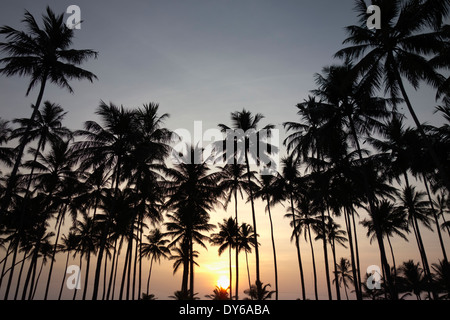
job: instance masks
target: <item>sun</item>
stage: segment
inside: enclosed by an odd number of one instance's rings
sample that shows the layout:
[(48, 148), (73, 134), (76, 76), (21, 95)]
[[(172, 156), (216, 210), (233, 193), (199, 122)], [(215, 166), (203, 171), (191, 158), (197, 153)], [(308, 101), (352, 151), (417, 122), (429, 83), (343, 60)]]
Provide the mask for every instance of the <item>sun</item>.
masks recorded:
[(228, 277), (224, 275), (217, 280), (217, 286), (220, 288), (226, 289), (230, 286), (230, 282)]

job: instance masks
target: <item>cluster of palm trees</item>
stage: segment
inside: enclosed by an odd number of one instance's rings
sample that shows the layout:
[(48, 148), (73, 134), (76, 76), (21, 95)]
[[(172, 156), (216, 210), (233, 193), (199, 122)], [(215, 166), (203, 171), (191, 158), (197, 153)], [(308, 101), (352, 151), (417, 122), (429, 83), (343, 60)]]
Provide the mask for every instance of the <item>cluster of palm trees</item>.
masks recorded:
[[(347, 28), (349, 36), (343, 43), (352, 45), (335, 53), (343, 63), (326, 67), (315, 77), (317, 87), (306, 100), (296, 106), (300, 120), (283, 123), (287, 133), (284, 143), (287, 153), (275, 174), (261, 176), (250, 163), (250, 159), (259, 160), (260, 154), (254, 152), (249, 137), (224, 136), (242, 149), (216, 155), (221, 158), (230, 157), (225, 166), (210, 166), (196, 146), (187, 146), (184, 161), (173, 165), (169, 160), (173, 152), (171, 145), (178, 137), (164, 126), (169, 115), (160, 113), (158, 104), (152, 103), (131, 109), (102, 101), (96, 110), (101, 122), (86, 121), (82, 130), (71, 131), (63, 125), (65, 110), (57, 104), (42, 100), (47, 81), (72, 91), (68, 81), (74, 79), (95, 80), (95, 75), (79, 67), (86, 60), (97, 57), (96, 51), (70, 49), (74, 32), (65, 26), (62, 15), (55, 15), (48, 7), (42, 30), (29, 12), (24, 13), (27, 33), (5, 26), (0, 29), (7, 41), (0, 43), (0, 49), (7, 57), (0, 59), (0, 73), (7, 76), (26, 75), (32, 77), (26, 94), (37, 85), (41, 87), (30, 119), (0, 120), (1, 201), (0, 205), (0, 285), (5, 299), (34, 299), (39, 283), (45, 286), (44, 299), (49, 298), (50, 287), (60, 283), (59, 300), (65, 287), (66, 273), (58, 280), (54, 271), (55, 259), (64, 255), (67, 269), (70, 257), (77, 258), (85, 276), (80, 290), (73, 290), (73, 300), (81, 293), (81, 299), (140, 299), (152, 299), (150, 281), (153, 263), (165, 258), (173, 260), (174, 273), (182, 269), (181, 289), (173, 293), (175, 299), (195, 299), (195, 268), (199, 254), (195, 247), (218, 246), (219, 256), (228, 249), (230, 289), (217, 287), (210, 299), (239, 299), (239, 253), (246, 253), (248, 288), (245, 292), (252, 300), (279, 298), (277, 254), (272, 211), (275, 206), (284, 206), (291, 226), (300, 282), (301, 299), (307, 299), (301, 238), (310, 245), (315, 299), (319, 299), (318, 276), (314, 241), (321, 241), (328, 298), (341, 300), (341, 285), (348, 299), (349, 282), (356, 298), (399, 299), (413, 293), (417, 298), (448, 299), (450, 291), (450, 268), (444, 243), (450, 236), (450, 223), (445, 220), (449, 210), (450, 100), (449, 79), (440, 73), (449, 67), (449, 27), (443, 23), (450, 10), (450, 0), (371, 1), (382, 9), (382, 27), (379, 31), (366, 29), (367, 5), (363, 0), (355, 2), (361, 23)], [(405, 88), (405, 79), (417, 90), (422, 80), (434, 87), (441, 105), (435, 109), (445, 120), (440, 127), (420, 124)], [(256, 201), (262, 201), (268, 214), (273, 255), (274, 291), (261, 281)], [(376, 241), (380, 255), (380, 288), (370, 287), (367, 274), (362, 277), (357, 226), (363, 225), (371, 242)], [(231, 113), (231, 126), (218, 124), (226, 134), (237, 130), (257, 132), (259, 138), (268, 137), (275, 126), (269, 125), (259, 128), (265, 116), (244, 110)], [(414, 235), (421, 263), (407, 261), (397, 267), (391, 241), (395, 236), (407, 240), (409, 232)], [(442, 253), (442, 260), (430, 265), (422, 235), (424, 227), (434, 231)], [(216, 226), (210, 223), (210, 213), (218, 207), (226, 208), (234, 203), (234, 215)], [(238, 200), (251, 203), (252, 224), (240, 222)], [(398, 106), (405, 103), (417, 128), (408, 128)], [(255, 257), (255, 282), (251, 281), (248, 253)], [(150, 260), (146, 286), (142, 285), (144, 257)], [(335, 256), (338, 244), (349, 250), (349, 259)], [(61, 228), (69, 216), (72, 226), (67, 233)], [(367, 218), (358, 220), (361, 211), (367, 211)], [(268, 154), (277, 150), (268, 144)], [(233, 278), (233, 259), (236, 273)]]

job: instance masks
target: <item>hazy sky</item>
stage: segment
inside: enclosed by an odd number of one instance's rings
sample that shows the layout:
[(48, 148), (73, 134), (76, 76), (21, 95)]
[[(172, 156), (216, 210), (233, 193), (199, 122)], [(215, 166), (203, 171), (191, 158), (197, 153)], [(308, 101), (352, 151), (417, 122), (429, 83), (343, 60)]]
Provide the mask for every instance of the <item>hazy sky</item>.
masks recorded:
[[(39, 20), (47, 4), (55, 11), (62, 14), (71, 3), (81, 7), (82, 27), (75, 31), (74, 49), (93, 49), (99, 52), (99, 58), (83, 65), (95, 74), (100, 78), (92, 84), (88, 82), (71, 82), (75, 93), (71, 94), (52, 85), (47, 86), (44, 99), (61, 104), (68, 113), (65, 124), (72, 129), (79, 129), (86, 120), (97, 119), (94, 112), (100, 100), (130, 107), (136, 107), (149, 102), (159, 102), (161, 111), (172, 115), (166, 123), (170, 129), (185, 128), (191, 131), (194, 121), (203, 121), (203, 129), (214, 128), (219, 123), (230, 123), (229, 116), (231, 112), (244, 108), (266, 115), (263, 124), (272, 123), (278, 126), (285, 121), (297, 120), (295, 105), (307, 97), (309, 90), (314, 89), (314, 74), (327, 65), (340, 62), (331, 58), (346, 37), (344, 27), (356, 23), (352, 0), (296, 0), (269, 1), (265, 0), (93, 1), (1, 1), (0, 24), (20, 28), (24, 10), (30, 11)], [(279, 207), (274, 210), (279, 252), (281, 298), (296, 298), (300, 296), (297, 264), (294, 245), (289, 243), (289, 222), (283, 218), (285, 208)], [(30, 115), (30, 105), (36, 100), (37, 90), (25, 97), (28, 79), (16, 77), (10, 78), (0, 77), (0, 117), (9, 120)], [(196, 283), (201, 297), (213, 290), (215, 278), (211, 273), (228, 273), (226, 254), (218, 260), (216, 248), (210, 248), (208, 252), (201, 250)], [(263, 213), (263, 205), (257, 207), (262, 247), (262, 281), (274, 285), (268, 225), (268, 219)], [(171, 262), (154, 269), (154, 291), (162, 300), (180, 287), (180, 274), (172, 278)], [(425, 86), (418, 94), (408, 88), (421, 121), (438, 122), (439, 118), (433, 114), (434, 92)], [(377, 245), (370, 246), (359, 224), (361, 255), (364, 267), (380, 263)], [(398, 262), (411, 258), (419, 259), (414, 241), (399, 243), (396, 248), (399, 255)], [(313, 298), (309, 245), (303, 242), (308, 297)], [(435, 262), (439, 256), (437, 239), (433, 235), (425, 240), (430, 247), (430, 261)], [(319, 275), (323, 274), (321, 243), (315, 242)], [(245, 260), (242, 254), (240, 283), (242, 290), (248, 287), (244, 268)], [(219, 210), (211, 215), (214, 223), (232, 214)], [(251, 222), (249, 208), (242, 205), (242, 221)], [(326, 293), (322, 275), (319, 280), (321, 296)], [(340, 249), (339, 256), (349, 257), (348, 251)], [(249, 262), (255, 262), (252, 255)]]

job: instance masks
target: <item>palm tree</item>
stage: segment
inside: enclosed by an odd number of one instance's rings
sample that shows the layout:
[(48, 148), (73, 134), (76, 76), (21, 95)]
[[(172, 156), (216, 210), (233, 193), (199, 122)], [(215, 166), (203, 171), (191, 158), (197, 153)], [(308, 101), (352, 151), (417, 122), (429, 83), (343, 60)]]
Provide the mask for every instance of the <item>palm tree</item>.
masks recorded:
[[(38, 142), (34, 158), (36, 162), (38, 154), (41, 150), (44, 151), (48, 141), (55, 141), (64, 138), (70, 138), (72, 134), (71, 131), (62, 125), (62, 121), (67, 113), (60, 105), (52, 103), (49, 101), (45, 101), (41, 112), (39, 109), (34, 120), (32, 120), (25, 118), (16, 119), (12, 122), (19, 124), (20, 127), (12, 131), (11, 138), (28, 138), (27, 144), (33, 140), (38, 139)], [(29, 176), (26, 192), (26, 198), (29, 191), (33, 177), (34, 167), (32, 167)], [(26, 130), (30, 128), (28, 132)]]
[[(12, 131), (12, 130), (9, 125), (9, 122), (4, 120), (0, 118), (0, 146), (7, 143), (10, 139), (10, 135)], [(0, 162), (8, 166), (11, 166), (13, 162), (12, 159), (14, 155), (13, 149), (9, 147), (0, 147)]]
[[(373, 213), (376, 214), (382, 231), (383, 237), (386, 237), (389, 245), (392, 257), (393, 263), (394, 273), (396, 272), (396, 268), (395, 257), (390, 239), (390, 237), (396, 235), (407, 241), (409, 241), (403, 232), (409, 232), (408, 226), (407, 217), (406, 213), (400, 210), (396, 210), (395, 205), (387, 200), (383, 200), (376, 204), (376, 211)], [(376, 239), (373, 218), (369, 220), (365, 219), (360, 223), (367, 228), (367, 237), (370, 237), (370, 243)], [(371, 215), (370, 210), (367, 210), (370, 216)], [(395, 274), (394, 280), (396, 276)]]
[(204, 242), (208, 237), (201, 233), (212, 230), (215, 226), (209, 223), (210, 216), (209, 212), (213, 210), (214, 206), (221, 195), (221, 191), (218, 187), (220, 180), (220, 173), (216, 172), (210, 173), (208, 165), (202, 158), (202, 149), (187, 146), (187, 154), (184, 158), (185, 162), (178, 163), (174, 169), (168, 169), (165, 174), (173, 180), (167, 185), (167, 194), (169, 198), (166, 204), (166, 210), (174, 212), (166, 215), (170, 222), (165, 223), (167, 230), (166, 234), (174, 238), (170, 246), (181, 244), (181, 248), (188, 251), (190, 266), (185, 261), (182, 285), (182, 290), (187, 292), (188, 278), (188, 272), (190, 269), (190, 294), (192, 299), (194, 294), (194, 263), (192, 255), (194, 242), (205, 248)]
[(436, 263), (432, 264), (432, 267), (435, 272), (435, 283), (437, 287), (437, 291), (444, 294), (439, 297), (439, 299), (450, 299), (450, 264), (446, 261), (442, 260), (444, 261), (439, 261), (439, 263)]
[[(297, 200), (298, 205), (294, 212), (297, 212), (293, 218), (297, 222), (291, 238), (295, 237), (295, 232), (299, 237), (304, 230), (304, 234), (305, 240), (307, 243), (309, 238), (312, 258), (313, 274), (314, 285), (315, 299), (318, 300), (317, 278), (317, 274), (314, 251), (311, 234), (311, 227), (315, 230), (317, 225), (321, 225), (321, 221), (315, 217), (315, 208), (313, 207), (313, 203), (306, 194), (300, 194)], [(287, 217), (291, 217), (291, 213), (284, 216)], [(292, 221), (290, 226), (293, 227)]]
[(408, 224), (412, 227), (417, 243), (422, 262), (424, 267), (425, 279), (428, 281), (430, 289), (432, 283), (431, 274), (426, 253), (423, 242), (418, 222), (419, 221), (426, 227), (432, 230), (431, 225), (429, 202), (424, 200), (425, 194), (424, 192), (416, 192), (415, 187), (411, 186), (408, 186), (403, 189), (399, 198), (400, 204), (398, 210), (406, 215), (408, 219)]
[(423, 276), (423, 271), (421, 267), (420, 269), (419, 263), (415, 264), (412, 260), (408, 260), (410, 261), (405, 262), (400, 266), (398, 271), (402, 275), (401, 278), (404, 291), (409, 292), (413, 292), (416, 296), (417, 300), (421, 300), (421, 293), (425, 290), (426, 286), (426, 281)]
[(207, 295), (204, 296), (212, 300), (230, 300), (227, 289), (216, 286), (214, 290), (213, 289), (213, 294)]
[(255, 198), (260, 198), (266, 201), (266, 210), (268, 213), (270, 225), (272, 246), (274, 259), (274, 266), (275, 288), (275, 300), (278, 300), (278, 274), (276, 250), (274, 234), (274, 229), (271, 212), (270, 208), (277, 202), (281, 201), (282, 197), (282, 193), (279, 187), (281, 182), (282, 177), (277, 173), (277, 175), (261, 175), (260, 184), (260, 188), (255, 193)]
[[(214, 245), (219, 246), (218, 252), (220, 256), (228, 247), (229, 251), (229, 267), (230, 289), (230, 300), (232, 300), (232, 274), (231, 253), (233, 248), (236, 248), (237, 244), (236, 241), (238, 237), (238, 227), (235, 220), (231, 217), (227, 219), (224, 219), (223, 223), (218, 223), (219, 232), (211, 235), (210, 243)], [(236, 301), (238, 298), (236, 295)]]
[[(248, 183), (246, 170), (245, 166), (237, 163), (236, 156), (233, 164), (228, 164), (223, 167), (222, 172), (223, 174), (221, 178), (220, 187), (223, 191), (224, 199), (225, 199), (224, 204), (226, 210), (228, 205), (231, 201), (233, 197), (234, 200), (235, 208), (235, 221), (238, 226), (238, 192), (240, 195), (241, 199), (243, 199), (243, 192), (249, 193), (249, 187)], [(236, 250), (236, 276), (235, 295), (236, 299), (238, 298), (239, 278), (239, 250)], [(253, 180), (252, 183), (254, 185)]]
[(28, 32), (19, 31), (9, 26), (0, 27), (0, 34), (4, 35), (7, 41), (0, 43), (0, 50), (9, 56), (0, 59), (2, 66), (0, 73), (8, 77), (15, 75), (31, 77), (26, 94), (27, 96), (36, 85), (40, 85), (39, 93), (35, 102), (29, 124), (20, 143), (13, 168), (11, 173), (1, 208), (5, 212), (10, 204), (11, 193), (16, 181), (17, 174), (28, 139), (32, 124), (38, 113), (46, 85), (48, 81), (68, 90), (71, 94), (73, 90), (69, 84), (69, 80), (76, 79), (80, 80), (86, 79), (92, 82), (97, 78), (94, 74), (79, 67), (86, 60), (97, 57), (97, 52), (90, 50), (76, 50), (70, 48), (74, 37), (74, 31), (66, 26), (64, 22), (64, 14), (57, 15), (47, 6), (46, 13), (43, 17), (44, 29), (40, 28), (34, 17), (26, 10), (22, 21), (26, 26)]
[(246, 223), (242, 223), (239, 228), (239, 233), (237, 246), (237, 250), (240, 251), (244, 250), (246, 258), (248, 281), (249, 287), (251, 287), (250, 273), (248, 261), (248, 253), (251, 253), (252, 249), (250, 248), (254, 247), (254, 242), (253, 240), (255, 236), (254, 231), (252, 226)]
[[(351, 59), (360, 59), (353, 69), (362, 77), (360, 82), (371, 86), (376, 90), (381, 89), (383, 85), (386, 92), (390, 92), (392, 98), (398, 97), (400, 91), (404, 100), (421, 136), (427, 144), (427, 148), (447, 187), (450, 188), (448, 177), (443, 166), (432, 147), (414, 110), (403, 83), (402, 77), (406, 78), (413, 87), (417, 90), (422, 79), (434, 87), (439, 88), (445, 79), (439, 74), (428, 60), (428, 56), (440, 54), (446, 46), (445, 38), (437, 30), (448, 13), (449, 5), (448, 1), (410, 1), (406, 2), (399, 0), (375, 0), (371, 2), (383, 9), (382, 22), (382, 28), (376, 31), (370, 30), (366, 27), (367, 13), (367, 6), (365, 1), (356, 1), (355, 10), (359, 15), (359, 25), (350, 26), (346, 28), (349, 36), (343, 43), (354, 44), (337, 52), (335, 56), (340, 58), (345, 57)], [(427, 28), (432, 27), (431, 33)]]
[(283, 168), (282, 169), (283, 187), (283, 191), (286, 195), (286, 197), (290, 202), (291, 215), (287, 216), (292, 218), (292, 223), (291, 225), (294, 231), (293, 235), (294, 235), (300, 274), (301, 285), (302, 299), (305, 300), (306, 298), (305, 293), (305, 289), (303, 267), (300, 248), (299, 237), (298, 233), (294, 230), (297, 230), (297, 222), (295, 218), (294, 194), (298, 189), (296, 184), (297, 184), (299, 177), (299, 172), (297, 163), (294, 160), (292, 156), (282, 159)]
[[(340, 229), (341, 226), (334, 221), (332, 217), (328, 216), (326, 220), (325, 227), (324, 229), (320, 224), (313, 225), (313, 228), (317, 235), (315, 240), (326, 238), (331, 247), (333, 258), (334, 270), (335, 278), (333, 282), (334, 284), (335, 282), (337, 300), (341, 300), (340, 293), (337, 269), (336, 250), (336, 243), (346, 248), (348, 247), (344, 243), (348, 241), (346, 237), (346, 231)], [(323, 233), (325, 229), (325, 237)]]
[(243, 292), (248, 295), (251, 300), (267, 300), (271, 299), (272, 296), (275, 291), (270, 291), (266, 288), (271, 286), (270, 285), (270, 284), (263, 285), (262, 283), (258, 284), (253, 285), (248, 289)]
[[(135, 127), (135, 117), (133, 112), (126, 110), (123, 106), (118, 107), (112, 103), (108, 105), (102, 101), (101, 102), (96, 112), (101, 118), (103, 126), (94, 121), (85, 121), (83, 130), (76, 131), (75, 134), (86, 138), (82, 141), (76, 142), (73, 147), (75, 155), (79, 157), (81, 161), (80, 170), (85, 171), (91, 168), (95, 169), (102, 165), (104, 169), (113, 171), (111, 185), (114, 191), (113, 198), (119, 193), (119, 186), (123, 176), (122, 172), (125, 157), (133, 150), (133, 144), (136, 140)], [(110, 227), (111, 219), (105, 219), (101, 233), (95, 273), (92, 300), (97, 299), (103, 255), (105, 250)], [(110, 214), (115, 215), (115, 206), (112, 204)]]
[[(348, 296), (347, 290), (348, 286), (348, 282), (353, 282), (353, 278), (351, 274), (351, 269), (350, 262), (345, 258), (341, 258), (339, 262), (336, 266), (336, 272), (335, 270), (336, 277), (340, 287), (342, 284), (344, 287), (345, 292), (347, 300), (349, 299)], [(335, 282), (336, 278), (332, 281)]]
[[(263, 129), (258, 131), (258, 124), (264, 117), (262, 114), (258, 113), (254, 115), (249, 111), (244, 109), (241, 111), (231, 112), (232, 128), (229, 127), (223, 124), (218, 124), (222, 131), (228, 134), (227, 141), (232, 139), (233, 145), (236, 138), (237, 140), (238, 149), (240, 145), (240, 150), (234, 150), (233, 154), (234, 158), (237, 151), (241, 154), (237, 155), (241, 160), (243, 156), (245, 160), (244, 162), (247, 169), (247, 174), (248, 184), (251, 185), (251, 174), (249, 158), (251, 157), (257, 160), (261, 157), (264, 151), (275, 152), (274, 146), (266, 144), (261, 151), (259, 147), (262, 143), (262, 139), (265, 137), (270, 137), (271, 131), (274, 127), (273, 125), (266, 125)], [(260, 275), (260, 262), (257, 236), (256, 217), (253, 191), (251, 187), (249, 190), (249, 198), (252, 210), (252, 219), (255, 238), (254, 240), (255, 246), (256, 274), (256, 285), (261, 284)], [(250, 136), (255, 134), (256, 138), (256, 143)], [(243, 164), (240, 160), (237, 164)]]
[(149, 273), (147, 283), (147, 288), (146, 295), (149, 295), (149, 290), (150, 280), (153, 262), (154, 261), (160, 262), (162, 256), (164, 258), (169, 258), (170, 250), (167, 246), (169, 240), (165, 239), (163, 233), (158, 229), (153, 229), (145, 238), (149, 241), (146, 243), (142, 243), (140, 253), (141, 260), (144, 256), (150, 258), (150, 262)]
[(86, 256), (85, 279), (85, 283), (84, 281), (82, 300), (85, 300), (88, 286), (91, 253), (95, 251), (96, 247), (96, 239), (95, 234), (97, 230), (95, 230), (95, 220), (86, 213), (84, 211), (82, 214), (82, 220), (78, 219), (74, 224), (71, 229), (72, 232), (74, 232), (76, 237), (78, 237), (78, 246), (81, 256)]

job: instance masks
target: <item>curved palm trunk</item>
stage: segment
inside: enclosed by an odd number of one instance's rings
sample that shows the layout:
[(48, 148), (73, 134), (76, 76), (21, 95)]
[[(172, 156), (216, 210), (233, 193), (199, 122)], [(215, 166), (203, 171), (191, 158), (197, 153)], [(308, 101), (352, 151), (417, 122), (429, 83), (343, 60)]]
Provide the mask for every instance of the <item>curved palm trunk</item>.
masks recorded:
[[(250, 273), (248, 259), (248, 255), (247, 251), (245, 251), (246, 261), (247, 271), (248, 279), (249, 289), (251, 289), (251, 282)], [(252, 300), (252, 297), (251, 298)]]
[(111, 260), (112, 260), (111, 266), (110, 275), (107, 292), (106, 296), (106, 300), (109, 300), (110, 297), (113, 280), (116, 262), (116, 254), (118, 257), (117, 250), (117, 239), (116, 237), (114, 244), (114, 252)]
[(356, 226), (355, 219), (354, 214), (355, 216), (355, 211), (353, 207), (351, 211), (353, 227), (354, 232), (355, 248), (356, 259), (357, 273), (356, 271), (358, 278), (359, 292), (362, 293), (362, 289), (361, 284), (362, 286), (360, 267), (359, 249), (358, 242), (358, 238), (356, 230)]
[(271, 236), (272, 246), (273, 250), (274, 262), (275, 290), (275, 300), (278, 300), (278, 291), (279, 293), (278, 284), (278, 277), (277, 264), (277, 260), (275, 242), (274, 236), (273, 223), (270, 209), (270, 205), (268, 195), (266, 195), (268, 212), (270, 224)]
[[(193, 246), (192, 235), (189, 240), (190, 260), (190, 291), (189, 289), (190, 295), (190, 299), (193, 300), (194, 300), (194, 261)], [(230, 291), (230, 297), (231, 295), (231, 289)], [(231, 281), (230, 284), (231, 286)]]
[(291, 192), (290, 196), (291, 208), (292, 211), (293, 225), (295, 240), (296, 245), (298, 262), (299, 266), (301, 283), (302, 300), (306, 300), (305, 291), (304, 277), (303, 270), (301, 255), (300, 250), (299, 238), (298, 233), (294, 231), (297, 229), (296, 224), (294, 209), (293, 195)]
[(85, 279), (83, 291), (82, 300), (84, 300), (86, 299), (86, 295), (88, 286), (89, 273), (90, 267), (90, 253), (89, 251), (85, 254), (87, 254), (86, 261), (87, 259), (85, 274)]

